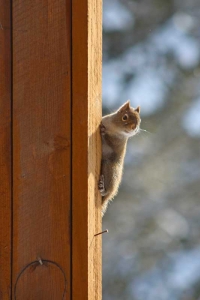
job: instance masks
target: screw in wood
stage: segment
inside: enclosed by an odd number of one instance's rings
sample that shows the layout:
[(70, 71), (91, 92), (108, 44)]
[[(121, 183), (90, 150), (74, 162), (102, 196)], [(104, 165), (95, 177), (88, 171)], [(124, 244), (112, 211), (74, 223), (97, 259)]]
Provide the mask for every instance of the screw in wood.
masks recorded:
[(38, 258), (38, 262), (41, 264), (39, 265), (43, 265), (42, 259), (39, 257)]
[(104, 233), (108, 233), (108, 229), (107, 229), (103, 231), (94, 235), (95, 236), (96, 236), (100, 235)]

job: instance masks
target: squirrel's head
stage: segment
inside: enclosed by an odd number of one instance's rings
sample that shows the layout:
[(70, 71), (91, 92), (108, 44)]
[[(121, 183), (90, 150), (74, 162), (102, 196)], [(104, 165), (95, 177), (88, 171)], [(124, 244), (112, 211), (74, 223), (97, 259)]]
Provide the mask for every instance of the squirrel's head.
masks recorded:
[(141, 123), (140, 112), (140, 107), (134, 108), (130, 106), (130, 102), (129, 100), (119, 108), (116, 113), (117, 123), (120, 128), (121, 133), (126, 136), (129, 137), (134, 135), (139, 131), (140, 121)]

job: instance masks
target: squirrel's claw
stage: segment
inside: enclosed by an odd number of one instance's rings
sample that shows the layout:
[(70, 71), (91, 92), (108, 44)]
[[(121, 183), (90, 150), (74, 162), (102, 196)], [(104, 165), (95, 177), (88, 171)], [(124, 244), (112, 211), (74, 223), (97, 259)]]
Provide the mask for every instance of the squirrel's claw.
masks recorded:
[(106, 127), (104, 126), (102, 122), (100, 124), (100, 131), (101, 135), (105, 135), (106, 131)]
[(98, 184), (98, 188), (102, 196), (104, 196), (105, 192), (106, 192), (104, 184), (104, 175), (100, 175), (99, 181)]

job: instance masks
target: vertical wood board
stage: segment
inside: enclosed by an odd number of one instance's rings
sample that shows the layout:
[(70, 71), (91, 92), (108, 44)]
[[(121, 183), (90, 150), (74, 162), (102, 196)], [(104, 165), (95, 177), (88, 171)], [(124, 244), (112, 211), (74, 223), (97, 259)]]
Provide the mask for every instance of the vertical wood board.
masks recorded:
[(11, 277), (11, 14), (10, 1), (0, 0), (0, 300), (6, 300), (10, 299)]
[[(70, 289), (71, 281), (70, 277), (71, 231), (71, 127), (71, 5), (70, 0), (13, 0), (13, 7), (13, 139), (13, 210), (13, 299), (22, 299), (26, 300), (37, 299), (70, 299)], [(40, 258), (44, 261), (43, 265), (36, 261)]]
[(2, 209), (0, 211), (0, 300), (10, 299), (11, 275), (12, 277), (12, 299), (30, 300), (35, 299), (72, 299), (76, 300), (101, 299), (101, 236), (93, 236), (101, 230), (101, 199), (97, 186), (100, 171), (101, 149), (99, 126), (101, 119), (101, 90), (102, 14), (101, 1), (39, 0), (16, 0), (10, 1), (0, 0), (0, 70), (3, 78), (0, 82), (0, 135), (0, 173), (1, 177), (0, 188), (0, 200)]
[(101, 284), (102, 280), (101, 267), (101, 236), (94, 237), (94, 234), (101, 231), (101, 198), (97, 186), (100, 171), (101, 149), (99, 129), (99, 125), (101, 120), (101, 98), (102, 32), (102, 2), (96, 0), (92, 1), (86, 0), (80, 1), (74, 0), (72, 6), (72, 89), (73, 117), (72, 121), (73, 127), (72, 136), (73, 141), (72, 190), (73, 208), (72, 231), (72, 249), (73, 253), (72, 260), (72, 284), (73, 300), (100, 300), (102, 297)]

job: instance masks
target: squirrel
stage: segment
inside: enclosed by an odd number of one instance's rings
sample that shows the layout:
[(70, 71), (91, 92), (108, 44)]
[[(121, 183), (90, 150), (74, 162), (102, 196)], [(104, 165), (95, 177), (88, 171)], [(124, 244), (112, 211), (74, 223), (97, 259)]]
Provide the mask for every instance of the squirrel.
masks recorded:
[(100, 125), (100, 130), (102, 142), (102, 148), (101, 171), (98, 186), (100, 192), (102, 197), (102, 216), (103, 216), (107, 208), (109, 201), (113, 199), (116, 195), (121, 181), (124, 161), (126, 150), (127, 142), (130, 137), (135, 135), (139, 132), (141, 120), (140, 115), (140, 107), (134, 108), (130, 107), (130, 101), (127, 101), (115, 112), (111, 114), (104, 116)]

